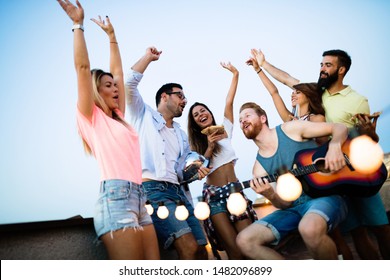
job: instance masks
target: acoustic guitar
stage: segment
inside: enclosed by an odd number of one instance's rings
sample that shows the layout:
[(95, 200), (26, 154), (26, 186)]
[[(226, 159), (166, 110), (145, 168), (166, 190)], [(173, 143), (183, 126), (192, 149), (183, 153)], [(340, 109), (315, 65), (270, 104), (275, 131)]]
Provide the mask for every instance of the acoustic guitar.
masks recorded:
[[(349, 160), (349, 154), (350, 138), (343, 143), (342, 149), (346, 163), (342, 169), (336, 172), (331, 172), (325, 168), (325, 157), (328, 147), (328, 143), (316, 148), (302, 150), (296, 153), (294, 160), (294, 169), (289, 171), (301, 181), (303, 190), (306, 194), (312, 197), (318, 197), (336, 194), (343, 195), (361, 197), (368, 197), (376, 194), (388, 178), (388, 174), (386, 166), (382, 163), (379, 169), (371, 174), (364, 174), (355, 170)], [(212, 201), (228, 197), (233, 187), (235, 191), (250, 187), (250, 180), (247, 181), (230, 183), (218, 189), (212, 197)], [(261, 177), (262, 180), (267, 179), (269, 183), (276, 182), (278, 178), (281, 174), (277, 173)]]

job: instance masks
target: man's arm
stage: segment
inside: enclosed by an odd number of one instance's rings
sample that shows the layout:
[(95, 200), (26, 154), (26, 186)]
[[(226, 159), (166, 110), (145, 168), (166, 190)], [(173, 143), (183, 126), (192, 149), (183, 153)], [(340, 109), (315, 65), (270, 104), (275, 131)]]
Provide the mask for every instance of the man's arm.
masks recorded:
[(145, 55), (140, 58), (133, 66), (132, 69), (137, 72), (143, 74), (146, 69), (151, 62), (154, 61), (158, 60), (162, 52), (157, 50), (158, 49), (154, 47), (151, 47), (147, 48)]
[(292, 76), (286, 72), (274, 66), (266, 60), (264, 55), (262, 51), (259, 51), (259, 55), (256, 56), (257, 61), (260, 67), (264, 68), (273, 78), (282, 83), (293, 89), (293, 86), (299, 83), (300, 81)]
[(282, 126), (283, 131), (291, 138), (297, 141), (304, 141), (305, 139), (309, 139), (316, 138), (324, 136), (332, 136), (332, 140), (329, 142), (328, 149), (327, 153), (325, 157), (325, 168), (329, 168), (330, 171), (338, 171), (345, 165), (345, 161), (343, 153), (341, 148), (347, 138), (348, 134), (348, 129), (344, 124), (334, 123), (318, 122), (302, 121), (286, 122)]
[(148, 66), (151, 62), (159, 59), (161, 53), (162, 52), (153, 47), (149, 47), (144, 55), (131, 67), (132, 71), (130, 72), (126, 81), (126, 97), (127, 105), (129, 109), (130, 117), (130, 123), (134, 124), (139, 116), (145, 111), (145, 105), (141, 95), (138, 90), (138, 85), (142, 78), (144, 72)]
[(263, 177), (267, 175), (267, 173), (261, 164), (256, 160), (256, 161), (253, 168), (253, 174), (254, 178), (252, 179), (250, 183), (252, 190), (268, 199), (272, 204), (274, 206), (277, 208), (281, 209), (285, 209), (291, 206), (292, 202), (285, 201), (282, 199), (280, 197), (275, 190), (275, 189), (266, 179), (262, 180), (261, 177)]

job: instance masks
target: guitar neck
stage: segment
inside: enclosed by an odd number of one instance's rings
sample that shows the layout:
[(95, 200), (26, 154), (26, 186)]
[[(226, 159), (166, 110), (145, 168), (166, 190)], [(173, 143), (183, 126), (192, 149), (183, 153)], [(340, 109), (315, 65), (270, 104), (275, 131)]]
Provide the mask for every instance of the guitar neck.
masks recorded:
[[(279, 177), (279, 174), (275, 173), (277, 174), (263, 176), (259, 178), (264, 182), (264, 178), (265, 179), (270, 183), (276, 182), (278, 177)], [(246, 180), (248, 181), (244, 181), (240, 182), (241, 184), (242, 189), (249, 188), (250, 188), (250, 181), (252, 180)], [(294, 171), (293, 169), (291, 172)], [(294, 175), (296, 176), (295, 173)]]
[[(251, 179), (246, 181), (238, 182), (228, 184), (218, 189), (210, 200), (216, 200), (224, 198), (227, 198), (230, 194), (230, 188), (233, 187), (237, 190), (235, 191), (240, 191), (246, 188), (250, 188), (250, 183)], [(311, 164), (309, 165), (296, 168), (295, 168), (289, 171), (290, 172), (296, 177), (313, 173), (318, 171), (318, 169), (315, 164)], [(265, 179), (270, 183), (276, 182), (278, 178), (280, 175), (277, 173), (274, 174), (261, 177), (259, 178), (264, 182), (264, 178)]]
[[(289, 171), (290, 172), (296, 177), (297, 177), (310, 174), (316, 172), (318, 172), (318, 168), (313, 164), (308, 165), (297, 168), (295, 168)], [(265, 179), (270, 183), (276, 182), (278, 178), (280, 175), (276, 173), (272, 175), (267, 175), (259, 178), (265, 183), (264, 178)], [(238, 184), (241, 188), (242, 189), (250, 188), (250, 180), (239, 182), (234, 184)]]

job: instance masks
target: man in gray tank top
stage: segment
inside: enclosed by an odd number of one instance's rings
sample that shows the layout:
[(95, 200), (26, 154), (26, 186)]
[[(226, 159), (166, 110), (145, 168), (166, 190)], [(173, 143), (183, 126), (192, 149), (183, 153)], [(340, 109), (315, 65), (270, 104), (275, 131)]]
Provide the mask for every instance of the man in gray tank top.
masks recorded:
[(347, 208), (343, 199), (338, 195), (334, 195), (317, 198), (312, 198), (303, 193), (294, 201), (283, 200), (267, 180), (262, 181), (261, 176), (273, 175), (283, 166), (292, 169), (294, 156), (300, 150), (316, 147), (315, 142), (309, 139), (332, 135), (325, 158), (325, 167), (332, 171), (337, 171), (345, 166), (345, 160), (341, 148), (347, 137), (347, 128), (344, 124), (324, 123), (315, 123), (304, 121), (293, 121), (284, 123), (272, 129), (268, 127), (267, 115), (265, 111), (255, 103), (245, 103), (240, 110), (240, 126), (245, 136), (255, 142), (259, 149), (253, 169), (254, 178), (251, 182), (251, 188), (257, 193), (262, 195), (269, 200), (273, 205), (279, 209), (254, 223), (240, 232), (237, 238), (237, 242), (244, 255), (252, 259), (283, 259), (282, 255), (267, 245), (277, 245), (281, 239), (291, 232), (298, 230), (309, 251), (314, 259), (337, 259), (338, 255), (335, 243), (329, 236), (328, 232), (335, 227), (346, 217)]

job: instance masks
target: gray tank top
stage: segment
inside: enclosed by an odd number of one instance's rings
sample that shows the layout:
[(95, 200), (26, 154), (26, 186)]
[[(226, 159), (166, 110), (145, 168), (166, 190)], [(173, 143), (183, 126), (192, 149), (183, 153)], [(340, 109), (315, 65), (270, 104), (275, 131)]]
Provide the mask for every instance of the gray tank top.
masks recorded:
[(278, 146), (276, 151), (274, 155), (270, 157), (262, 157), (258, 152), (256, 158), (258, 162), (262, 165), (269, 175), (272, 175), (278, 172), (278, 169), (285, 165), (288, 169), (292, 168), (295, 155), (298, 151), (305, 149), (313, 148), (317, 147), (316, 141), (310, 140), (302, 142), (294, 140), (288, 137), (282, 130), (280, 124), (276, 129), (278, 141)]

